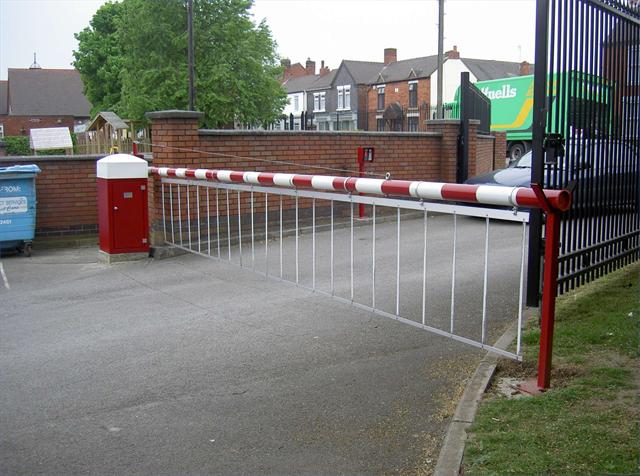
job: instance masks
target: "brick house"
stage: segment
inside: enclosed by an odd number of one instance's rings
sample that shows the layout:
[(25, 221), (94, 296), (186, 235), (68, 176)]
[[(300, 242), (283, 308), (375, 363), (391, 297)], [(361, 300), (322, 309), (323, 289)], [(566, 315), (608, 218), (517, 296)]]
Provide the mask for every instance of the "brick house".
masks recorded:
[[(434, 117), (437, 92), (438, 56), (434, 55), (397, 61), (397, 49), (388, 48), (384, 50), (384, 66), (370, 83), (367, 96), (367, 130), (390, 131), (417, 131), (424, 130), (424, 120)], [(455, 93), (460, 83), (460, 72), (469, 72), (472, 82), (530, 74), (530, 65), (526, 61), (522, 63), (480, 59), (462, 58), (455, 45), (452, 50), (446, 52), (444, 56), (443, 73), (443, 102), (449, 102), (454, 100)]]
[(326, 66), (322, 60), (319, 74), (315, 74), (315, 62), (308, 59), (305, 70), (307, 74), (300, 76), (291, 76), (282, 83), (287, 95), (288, 102), (283, 111), (283, 119), (274, 125), (272, 129), (281, 130), (302, 130), (302, 113), (306, 114), (310, 111), (308, 108), (307, 93), (320, 78), (330, 74), (330, 69)]
[(0, 136), (28, 136), (31, 128), (67, 127), (73, 132), (75, 127), (86, 122), (90, 117), (91, 105), (84, 95), (82, 82), (79, 74), (76, 70), (68, 69), (44, 69), (33, 67), (28, 69), (19, 69), (9, 68), (8, 73), (8, 79), (0, 82)]

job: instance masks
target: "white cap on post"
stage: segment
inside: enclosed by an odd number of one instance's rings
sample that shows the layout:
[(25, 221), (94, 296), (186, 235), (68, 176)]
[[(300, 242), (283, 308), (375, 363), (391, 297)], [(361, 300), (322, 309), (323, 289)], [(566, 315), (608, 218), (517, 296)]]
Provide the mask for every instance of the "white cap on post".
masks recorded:
[(108, 179), (123, 179), (148, 178), (148, 161), (129, 154), (113, 154), (97, 161), (97, 178)]

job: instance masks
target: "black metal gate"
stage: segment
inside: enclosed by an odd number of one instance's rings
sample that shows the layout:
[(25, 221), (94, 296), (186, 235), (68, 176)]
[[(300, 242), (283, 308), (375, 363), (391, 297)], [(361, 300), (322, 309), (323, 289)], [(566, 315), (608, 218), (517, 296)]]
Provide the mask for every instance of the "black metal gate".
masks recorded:
[[(640, 254), (639, 186), (640, 86), (640, 2), (636, 0), (537, 0), (532, 182), (543, 183), (548, 188), (571, 188), (574, 193), (574, 205), (562, 218), (559, 278), (559, 293), (572, 289), (639, 258)], [(540, 260), (542, 220), (539, 213), (534, 213), (531, 220), (527, 304), (533, 306), (537, 305), (539, 293)]]
[(456, 175), (457, 183), (462, 183), (468, 178), (469, 148), (469, 120), (474, 119), (480, 122), (477, 129), (477, 133), (490, 134), (491, 114), (491, 101), (475, 85), (470, 82), (469, 72), (463, 72), (461, 75), (461, 82), (459, 94), (460, 102), (460, 132), (458, 142), (457, 173)]

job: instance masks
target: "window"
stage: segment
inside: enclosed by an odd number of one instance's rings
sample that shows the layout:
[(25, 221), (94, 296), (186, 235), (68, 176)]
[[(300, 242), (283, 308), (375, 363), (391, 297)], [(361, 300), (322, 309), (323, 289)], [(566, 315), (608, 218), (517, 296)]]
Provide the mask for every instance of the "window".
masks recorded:
[(346, 110), (350, 109), (350, 85), (346, 85), (337, 87), (338, 97), (338, 101), (337, 110)]
[(378, 118), (377, 121), (377, 126), (376, 130), (379, 131), (384, 131), (385, 129), (385, 123), (384, 119)]
[(418, 83), (416, 82), (412, 82), (410, 83), (409, 84), (409, 108), (417, 108), (418, 106), (418, 99), (417, 95)]
[(378, 92), (377, 99), (377, 110), (384, 110), (385, 104), (385, 87), (380, 85), (377, 89), (377, 94)]
[(419, 118), (420, 117), (408, 117), (408, 131), (411, 132), (418, 132)]
[(3, 138), (4, 136), (4, 128), (3, 124), (0, 123), (0, 138)]
[(314, 93), (314, 111), (324, 111), (325, 109), (326, 104), (325, 97), (326, 99), (326, 94), (327, 93), (324, 92), (320, 93)]
[(637, 137), (640, 132), (640, 97), (633, 96), (622, 97), (623, 105), (623, 111), (624, 123), (628, 129), (628, 133), (636, 137)]
[(636, 85), (640, 84), (640, 45), (633, 45), (628, 47), (628, 64), (627, 77), (629, 85)]
[(299, 109), (299, 97), (300, 96), (296, 95), (294, 97), (294, 111), (298, 111)]

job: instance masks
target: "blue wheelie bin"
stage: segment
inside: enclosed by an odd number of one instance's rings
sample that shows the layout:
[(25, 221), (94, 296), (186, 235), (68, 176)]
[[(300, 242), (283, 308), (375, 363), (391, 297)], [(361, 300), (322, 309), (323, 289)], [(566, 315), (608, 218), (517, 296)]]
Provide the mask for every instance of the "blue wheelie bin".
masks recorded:
[(30, 256), (32, 243), (35, 232), (36, 204), (36, 197), (35, 176), (41, 171), (37, 165), (16, 165), (7, 167), (0, 167), (0, 253), (6, 250), (15, 250), (22, 251), (25, 255)]

